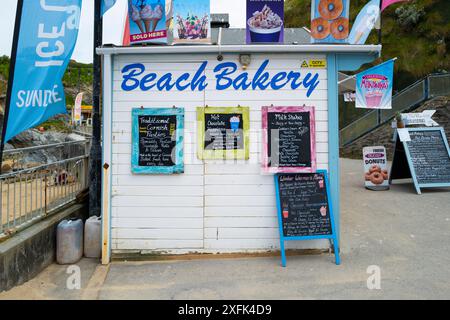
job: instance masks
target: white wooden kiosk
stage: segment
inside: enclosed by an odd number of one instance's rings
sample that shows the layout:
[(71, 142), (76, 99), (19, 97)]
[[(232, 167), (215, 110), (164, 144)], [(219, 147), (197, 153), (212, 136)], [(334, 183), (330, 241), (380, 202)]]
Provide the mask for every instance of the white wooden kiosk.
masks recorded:
[[(98, 54), (103, 55), (103, 168), (102, 184), (103, 246), (102, 263), (109, 263), (112, 255), (119, 253), (217, 253), (266, 251), (279, 249), (278, 223), (273, 176), (261, 172), (261, 106), (314, 106), (316, 115), (316, 135), (317, 169), (328, 169), (336, 226), (339, 233), (339, 141), (338, 118), (338, 71), (352, 71), (380, 56), (380, 45), (228, 45), (125, 47), (105, 47), (97, 49)], [(185, 107), (184, 173), (171, 175), (134, 175), (131, 170), (131, 111), (142, 106), (146, 107)], [(196, 108), (205, 106), (222, 107), (245, 106), (250, 108), (250, 156), (248, 160), (199, 160), (197, 156), (197, 123)], [(228, 76), (234, 80), (247, 71), (250, 81), (265, 62), (271, 80), (279, 72), (300, 73), (300, 78), (289, 80), (300, 83), (308, 73), (318, 76), (317, 86), (312, 90), (313, 83), (293, 87), (290, 83), (265, 89), (249, 87), (245, 91), (239, 84), (218, 90), (215, 68), (222, 63), (236, 63), (237, 70)], [(322, 249), (330, 247), (327, 239), (313, 241), (290, 242), (288, 248)], [(170, 72), (174, 83), (183, 73), (190, 73), (190, 79), (182, 78), (182, 90), (157, 81)], [(203, 90), (200, 84), (190, 82), (198, 71), (208, 85)], [(124, 76), (129, 75), (131, 69), (136, 74), (124, 84)], [(142, 64), (146, 70), (138, 69), (135, 64)], [(145, 76), (155, 72), (156, 78)], [(224, 60), (218, 61), (220, 54)]]

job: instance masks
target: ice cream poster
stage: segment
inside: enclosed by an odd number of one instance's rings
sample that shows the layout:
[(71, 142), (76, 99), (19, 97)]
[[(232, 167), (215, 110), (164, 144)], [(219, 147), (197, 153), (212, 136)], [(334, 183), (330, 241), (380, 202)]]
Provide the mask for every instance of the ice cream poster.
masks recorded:
[(284, 0), (247, 0), (247, 14), (246, 18), (247, 40), (247, 44), (254, 43), (284, 43)]
[(369, 69), (356, 75), (356, 108), (377, 109), (392, 109), (392, 96), (393, 78), (394, 60), (389, 60), (389, 61)]
[(356, 18), (354, 22), (348, 39), (350, 44), (364, 45), (371, 31), (375, 26), (380, 16), (380, 0), (372, 0), (365, 5)]
[(350, 0), (312, 0), (311, 11), (311, 43), (347, 43), (349, 32), (349, 4)]
[(130, 44), (143, 43), (159, 43), (163, 44), (167, 43), (166, 17), (165, 8), (165, 0), (128, 0), (129, 27), (130, 29)]
[(182, 43), (211, 43), (210, 12), (210, 0), (173, 0), (173, 44)]

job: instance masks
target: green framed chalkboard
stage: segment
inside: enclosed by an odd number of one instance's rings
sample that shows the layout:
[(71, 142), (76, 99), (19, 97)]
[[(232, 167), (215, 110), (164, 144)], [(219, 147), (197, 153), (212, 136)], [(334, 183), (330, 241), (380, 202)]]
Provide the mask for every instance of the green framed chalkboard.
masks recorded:
[(249, 111), (249, 107), (197, 107), (197, 154), (199, 159), (249, 159), (249, 132), (250, 126)]

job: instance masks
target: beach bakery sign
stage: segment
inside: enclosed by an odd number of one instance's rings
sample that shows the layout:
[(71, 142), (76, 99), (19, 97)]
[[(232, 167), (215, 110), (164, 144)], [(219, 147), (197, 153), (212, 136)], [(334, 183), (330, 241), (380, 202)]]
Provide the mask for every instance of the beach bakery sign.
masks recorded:
[(283, 89), (302, 90), (306, 90), (306, 96), (310, 97), (320, 83), (318, 72), (302, 72), (295, 70), (291, 70), (281, 71), (275, 74), (270, 74), (267, 70), (271, 60), (264, 60), (253, 75), (241, 70), (237, 64), (233, 62), (223, 62), (214, 67), (213, 71), (214, 73), (215, 83), (209, 83), (205, 74), (208, 66), (208, 61), (199, 63), (197, 70), (193, 72), (187, 72), (177, 76), (171, 73), (158, 74), (151, 69), (151, 66), (140, 63), (134, 63), (125, 65), (121, 71), (122, 77), (121, 88), (125, 91), (132, 91), (136, 90), (147, 91), (151, 90), (164, 91), (203, 91), (210, 86), (214, 86), (216, 90), (220, 91), (229, 89), (234, 90), (279, 90)]

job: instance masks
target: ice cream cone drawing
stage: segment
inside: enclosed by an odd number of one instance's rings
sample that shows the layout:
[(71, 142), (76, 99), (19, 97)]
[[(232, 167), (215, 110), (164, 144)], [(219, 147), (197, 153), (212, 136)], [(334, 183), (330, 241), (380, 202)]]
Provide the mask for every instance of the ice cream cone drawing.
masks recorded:
[(323, 180), (319, 180), (318, 185), (319, 183), (319, 188), (323, 188), (324, 186), (324, 181)]
[(289, 216), (289, 212), (288, 205), (285, 203), (283, 203), (283, 211), (282, 209), (283, 218), (287, 219)]
[(159, 22), (162, 18), (163, 14), (163, 7), (158, 3), (155, 7), (153, 11), (153, 15), (152, 22), (153, 22), (152, 31), (153, 33), (155, 31), (157, 26)]
[(320, 213), (322, 217), (326, 217), (327, 212), (327, 208), (326, 206), (322, 206), (320, 209)]
[(355, 43), (359, 44), (360, 42), (361, 37), (364, 35), (364, 32), (357, 32), (356, 36), (355, 37)]
[(146, 4), (142, 4), (141, 8), (140, 15), (141, 18), (144, 23), (145, 27), (145, 32), (150, 32), (151, 29), (150, 28), (153, 18), (153, 11), (150, 5)]
[(233, 116), (232, 118), (231, 116), (230, 123), (232, 132), (235, 133), (239, 130), (240, 117), (238, 116)]
[(131, 19), (138, 27), (141, 33), (144, 33), (144, 25), (142, 19), (141, 21), (140, 13), (139, 9), (134, 5), (132, 5), (131, 10)]

